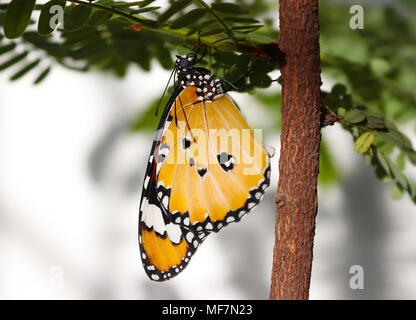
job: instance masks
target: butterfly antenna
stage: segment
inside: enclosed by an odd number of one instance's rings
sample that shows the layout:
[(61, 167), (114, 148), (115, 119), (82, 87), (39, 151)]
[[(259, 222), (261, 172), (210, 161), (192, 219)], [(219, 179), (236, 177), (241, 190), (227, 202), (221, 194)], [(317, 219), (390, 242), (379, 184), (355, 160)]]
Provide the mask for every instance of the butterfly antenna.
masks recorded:
[(195, 64), (202, 60), (206, 53), (207, 49), (207, 45), (204, 45), (204, 50), (200, 57), (198, 59), (198, 55), (200, 51), (201, 46), (201, 42), (200, 37), (201, 30), (199, 30), (198, 33), (198, 39), (196, 44), (192, 47), (191, 51), (194, 51), (194, 49), (196, 49), (195, 52), (194, 53), (195, 57), (194, 60), (194, 64)]
[(196, 59), (195, 63), (196, 63), (202, 60), (204, 57), (207, 51), (207, 45), (202, 45), (204, 46), (204, 50), (200, 57)]
[[(177, 113), (176, 104), (176, 100), (177, 100), (175, 97), (174, 108), (174, 118), (176, 127), (178, 127)], [(175, 72), (174, 83), (174, 92), (177, 92), (179, 87), (179, 85), (177, 81), (176, 80), (176, 74)]]
[(158, 111), (161, 103), (164, 97), (169, 86), (169, 84), (176, 70), (176, 68), (174, 68), (171, 73), (168, 81), (166, 85), (162, 95), (160, 99), (156, 109), (155, 116), (159, 115), (158, 114)]
[(182, 102), (180, 98), (180, 96), (179, 95), (179, 100), (182, 107), (181, 108), (185, 121), (187, 127), (191, 136), (195, 143), (196, 142), (197, 142), (195, 137), (194, 136), (192, 132), (192, 130), (189, 124), (188, 117), (185, 111), (185, 109)]

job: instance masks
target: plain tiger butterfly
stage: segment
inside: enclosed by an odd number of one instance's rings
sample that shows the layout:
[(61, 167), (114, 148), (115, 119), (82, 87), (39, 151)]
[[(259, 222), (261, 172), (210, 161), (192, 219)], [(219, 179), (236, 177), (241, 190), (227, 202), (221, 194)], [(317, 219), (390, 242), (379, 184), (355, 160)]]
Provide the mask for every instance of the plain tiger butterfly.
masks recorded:
[(217, 232), (230, 223), (237, 222), (258, 204), (270, 183), (270, 159), (274, 149), (263, 146), (249, 126), (234, 102), (225, 92), (222, 81), (214, 79), (210, 71), (204, 68), (195, 67), (198, 56), (194, 53), (177, 57), (174, 71), (176, 82), (175, 89), (163, 111), (152, 146), (144, 180), (139, 212), (139, 240), (142, 263), (149, 278), (155, 281), (164, 281), (175, 276), (186, 267), (196, 250), (210, 233)]

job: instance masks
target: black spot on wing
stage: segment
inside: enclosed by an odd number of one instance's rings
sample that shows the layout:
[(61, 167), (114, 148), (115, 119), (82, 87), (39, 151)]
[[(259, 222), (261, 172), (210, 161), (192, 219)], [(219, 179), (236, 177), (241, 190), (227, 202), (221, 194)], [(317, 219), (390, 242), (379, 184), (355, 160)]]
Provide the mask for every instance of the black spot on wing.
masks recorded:
[(223, 170), (226, 171), (232, 170), (234, 167), (235, 162), (235, 158), (231, 155), (225, 152), (222, 152), (217, 155), (217, 157), (218, 161)]
[(157, 163), (162, 163), (166, 158), (169, 153), (170, 149), (168, 145), (165, 143), (164, 143), (160, 146), (159, 151), (158, 157), (157, 159)]
[(198, 174), (202, 177), (206, 174), (207, 170), (208, 169), (204, 167), (202, 168), (197, 169)]
[(182, 139), (183, 148), (186, 149), (190, 147), (191, 141), (185, 137), (185, 138)]

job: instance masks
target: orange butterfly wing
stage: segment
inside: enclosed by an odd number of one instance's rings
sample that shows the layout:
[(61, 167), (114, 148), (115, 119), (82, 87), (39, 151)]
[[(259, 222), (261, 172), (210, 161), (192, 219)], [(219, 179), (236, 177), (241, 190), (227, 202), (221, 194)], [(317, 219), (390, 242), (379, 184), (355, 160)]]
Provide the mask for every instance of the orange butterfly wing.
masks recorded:
[(212, 101), (200, 101), (196, 92), (197, 88), (192, 86), (182, 90), (172, 103), (168, 114), (164, 114), (153, 146), (144, 184), (140, 209), (139, 238), (142, 262), (148, 276), (154, 281), (163, 281), (176, 275), (186, 266), (198, 247), (210, 232), (216, 232), (229, 223), (238, 221), (258, 204), (270, 182), (270, 162), (269, 155), (261, 143), (255, 136), (237, 107), (227, 95), (218, 96)]
[(177, 120), (170, 123), (162, 140), (162, 144), (168, 152), (158, 172), (157, 181), (162, 193), (162, 205), (166, 211), (170, 220), (174, 222), (197, 232), (204, 231), (217, 231), (230, 222), (237, 221), (257, 205), (269, 184), (270, 168), (269, 155), (261, 143), (255, 136), (233, 101), (225, 94), (211, 101), (197, 101), (196, 87), (188, 87), (176, 98), (176, 107), (171, 109), (171, 117), (175, 118), (175, 109)]

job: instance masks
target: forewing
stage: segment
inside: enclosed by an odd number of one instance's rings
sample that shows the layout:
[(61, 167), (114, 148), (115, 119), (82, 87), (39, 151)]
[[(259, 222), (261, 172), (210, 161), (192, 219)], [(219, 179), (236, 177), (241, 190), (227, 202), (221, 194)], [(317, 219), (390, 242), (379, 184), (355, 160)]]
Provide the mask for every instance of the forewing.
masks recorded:
[(170, 114), (173, 118), (176, 112), (177, 122), (172, 121), (167, 129), (161, 145), (165, 154), (156, 178), (158, 187), (158, 198), (170, 221), (198, 233), (217, 231), (230, 222), (238, 221), (258, 204), (270, 182), (270, 162), (269, 155), (261, 143), (256, 137), (232, 100), (226, 95), (219, 96), (211, 102), (198, 101), (195, 87), (188, 87), (176, 98), (176, 110), (172, 109)]

